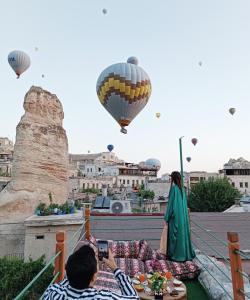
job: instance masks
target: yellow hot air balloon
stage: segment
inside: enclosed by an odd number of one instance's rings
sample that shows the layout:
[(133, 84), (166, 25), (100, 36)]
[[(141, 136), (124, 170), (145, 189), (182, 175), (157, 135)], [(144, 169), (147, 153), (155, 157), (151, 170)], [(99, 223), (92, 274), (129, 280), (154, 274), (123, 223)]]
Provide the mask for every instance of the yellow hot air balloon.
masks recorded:
[(127, 63), (118, 63), (110, 66), (103, 71), (98, 78), (96, 88), (97, 94), (101, 103), (104, 107), (120, 125), (122, 133), (127, 133), (126, 128), (136, 116), (144, 108), (148, 101), (151, 93), (151, 85), (149, 77), (145, 71), (135, 63), (139, 61), (135, 58), (130, 58)]
[(161, 114), (161, 113), (158, 112), (155, 114), (157, 118), (160, 118)]

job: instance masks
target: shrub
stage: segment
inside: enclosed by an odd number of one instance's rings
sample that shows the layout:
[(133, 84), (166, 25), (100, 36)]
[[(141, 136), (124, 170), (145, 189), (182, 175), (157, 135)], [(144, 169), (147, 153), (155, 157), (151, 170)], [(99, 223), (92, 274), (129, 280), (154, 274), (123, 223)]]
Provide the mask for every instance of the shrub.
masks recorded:
[[(36, 260), (31, 260), (31, 259), (27, 262), (20, 258), (0, 258), (0, 299), (5, 300), (10, 300), (15, 298), (23, 289), (39, 272), (46, 264), (45, 261), (44, 256), (43, 256)], [(23, 297), (23, 300), (32, 300), (39, 299), (46, 289), (50, 283), (53, 277), (53, 266), (49, 266), (47, 270), (43, 273), (30, 289), (28, 293)]]

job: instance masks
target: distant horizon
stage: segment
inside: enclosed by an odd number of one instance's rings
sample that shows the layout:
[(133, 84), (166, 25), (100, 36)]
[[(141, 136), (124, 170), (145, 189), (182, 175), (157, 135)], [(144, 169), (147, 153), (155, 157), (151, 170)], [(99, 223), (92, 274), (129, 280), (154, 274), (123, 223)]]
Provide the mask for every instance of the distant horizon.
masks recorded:
[[(32, 0), (21, 1), (13, 0), (2, 5), (0, 12), (0, 25), (2, 29), (0, 56), (1, 105), (0, 116), (0, 134), (13, 139), (15, 135), (15, 129), (23, 113), (23, 97), (32, 85), (39, 86), (58, 96), (63, 106), (65, 115), (64, 124), (68, 137), (70, 153), (81, 153), (105, 151), (107, 144), (113, 144), (117, 153), (126, 161), (138, 162), (153, 156), (161, 161), (163, 174), (179, 169), (179, 137), (184, 136), (183, 144), (184, 171), (205, 170), (209, 172), (217, 172), (231, 158), (243, 157), (250, 161), (249, 149), (250, 143), (248, 137), (250, 102), (250, 42), (247, 38), (250, 30), (250, 2), (245, 0), (232, 1), (222, 0), (199, 1), (195, 0), (186, 1), (160, 0), (143, 2), (143, 10), (140, 2), (129, 0), (122, 2), (113, 0), (84, 2), (80, 0), (73, 1), (45, 0), (36, 3)], [(121, 134), (119, 125), (101, 105), (96, 93), (96, 82), (101, 72), (113, 63), (124, 62), (131, 56), (137, 57), (140, 65), (149, 75), (152, 85), (152, 94), (146, 106), (128, 127), (128, 135)], [(8, 63), (7, 56), (13, 49), (22, 50), (30, 56), (32, 66), (18, 79)], [(198, 139), (198, 144), (194, 147), (190, 141), (194, 137)], [(230, 107), (236, 109), (234, 116), (229, 113)], [(186, 157), (192, 157), (191, 163), (186, 162)], [(156, 118), (157, 111), (161, 113), (160, 118)], [(107, 9), (107, 13), (103, 14), (103, 8)]]

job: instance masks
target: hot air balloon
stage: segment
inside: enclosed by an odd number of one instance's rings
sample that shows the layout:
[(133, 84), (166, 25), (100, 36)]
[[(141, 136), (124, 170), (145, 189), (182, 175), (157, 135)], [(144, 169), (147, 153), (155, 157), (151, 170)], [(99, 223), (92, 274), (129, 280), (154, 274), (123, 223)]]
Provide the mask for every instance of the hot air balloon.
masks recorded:
[(127, 63), (132, 63), (130, 64), (138, 65), (138, 58), (133, 56), (132, 56), (127, 59)]
[(160, 118), (161, 114), (159, 112), (155, 114), (157, 118)]
[(191, 157), (186, 157), (186, 159), (189, 163), (191, 161)]
[(200, 60), (198, 64), (200, 65), (198, 66), (202, 66), (202, 62)]
[(236, 109), (234, 108), (230, 108), (229, 111), (232, 116), (236, 111)]
[(44, 78), (45, 76), (43, 73), (41, 77)]
[(194, 146), (197, 144), (198, 140), (197, 138), (192, 138), (191, 142), (192, 142)]
[(127, 133), (126, 128), (137, 115), (144, 108), (148, 101), (151, 93), (151, 85), (149, 77), (145, 71), (140, 67), (131, 63), (117, 63), (106, 68), (100, 75), (97, 81), (96, 90), (97, 90), (97, 94), (101, 103), (104, 107), (120, 125), (122, 133)]
[(30, 65), (30, 59), (28, 55), (25, 52), (16, 50), (11, 52), (10, 52), (8, 56), (8, 61), (10, 65), (15, 72), (18, 79), (20, 76), (20, 75), (28, 69)]
[(40, 49), (37, 47), (35, 47), (35, 51), (38, 51)]
[(107, 150), (108, 148), (109, 152), (113, 152), (112, 151), (114, 148), (115, 147), (111, 144), (110, 143), (107, 147)]
[(103, 8), (105, 9), (102, 10), (103, 14), (107, 14), (107, 9)]

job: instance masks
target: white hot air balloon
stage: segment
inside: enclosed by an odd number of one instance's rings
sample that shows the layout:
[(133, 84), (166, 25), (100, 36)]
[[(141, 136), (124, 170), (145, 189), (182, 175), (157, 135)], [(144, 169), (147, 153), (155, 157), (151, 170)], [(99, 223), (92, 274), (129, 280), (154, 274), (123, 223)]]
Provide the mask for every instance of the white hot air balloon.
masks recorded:
[(16, 50), (11, 52), (10, 52), (8, 56), (8, 61), (12, 69), (13, 69), (17, 76), (17, 78), (19, 78), (21, 74), (27, 70), (30, 66), (31, 60), (30, 62), (30, 58), (25, 52), (17, 50)]

